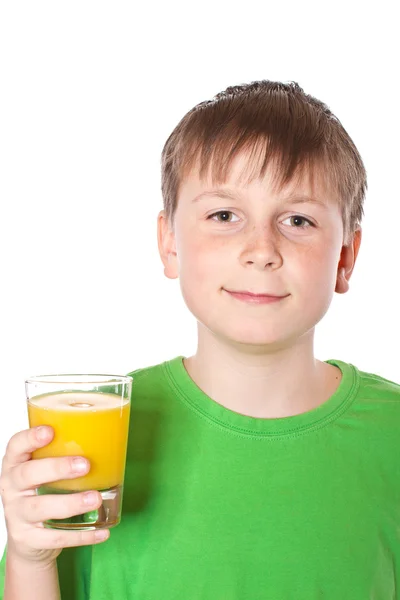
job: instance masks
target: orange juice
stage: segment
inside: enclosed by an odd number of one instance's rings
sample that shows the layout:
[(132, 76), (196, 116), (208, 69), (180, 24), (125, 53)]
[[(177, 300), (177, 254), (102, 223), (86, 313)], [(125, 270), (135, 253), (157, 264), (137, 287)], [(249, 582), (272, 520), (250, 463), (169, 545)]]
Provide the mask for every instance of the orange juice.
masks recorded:
[(49, 424), (54, 430), (54, 437), (51, 443), (33, 452), (32, 458), (37, 459), (50, 457), (73, 456), (82, 456), (90, 460), (90, 470), (87, 475), (72, 479), (56, 481), (49, 484), (52, 488), (68, 491), (101, 490), (123, 484), (125, 467), (130, 411), (130, 402), (115, 394), (95, 392), (60, 392), (40, 395), (30, 399), (28, 403), (28, 415), (30, 427)]

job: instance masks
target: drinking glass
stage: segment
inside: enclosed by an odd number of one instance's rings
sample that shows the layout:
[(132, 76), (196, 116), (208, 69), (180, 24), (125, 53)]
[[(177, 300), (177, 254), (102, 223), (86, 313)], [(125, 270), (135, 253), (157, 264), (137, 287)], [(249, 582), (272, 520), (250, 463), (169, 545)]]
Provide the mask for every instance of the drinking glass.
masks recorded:
[(50, 444), (33, 452), (31, 458), (38, 459), (50, 457), (83, 456), (90, 461), (90, 471), (85, 475), (72, 479), (55, 481), (38, 487), (36, 491), (37, 495), (48, 494), (68, 494), (91, 490), (99, 490), (102, 498), (102, 505), (97, 509), (64, 519), (50, 519), (44, 522), (44, 526), (52, 529), (75, 530), (90, 530), (114, 527), (120, 523), (129, 425), (131, 395), (133, 378), (129, 376), (107, 375), (48, 375), (31, 377), (25, 381), (29, 426), (50, 425), (54, 430), (54, 437)]

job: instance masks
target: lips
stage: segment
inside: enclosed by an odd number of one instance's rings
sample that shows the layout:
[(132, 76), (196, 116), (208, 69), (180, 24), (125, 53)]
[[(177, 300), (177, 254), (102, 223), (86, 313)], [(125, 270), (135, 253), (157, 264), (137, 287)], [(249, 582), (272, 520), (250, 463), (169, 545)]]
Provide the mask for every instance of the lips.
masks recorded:
[(278, 303), (289, 295), (282, 296), (266, 294), (256, 294), (252, 292), (244, 291), (231, 291), (225, 289), (224, 291), (237, 300), (250, 304), (267, 304)]
[(245, 290), (230, 290), (226, 289), (225, 291), (226, 291), (232, 294), (237, 294), (249, 296), (257, 298), (257, 297), (264, 298), (262, 297), (269, 298), (282, 298), (286, 297), (286, 295), (282, 295), (267, 293), (268, 292), (262, 293), (256, 293)]

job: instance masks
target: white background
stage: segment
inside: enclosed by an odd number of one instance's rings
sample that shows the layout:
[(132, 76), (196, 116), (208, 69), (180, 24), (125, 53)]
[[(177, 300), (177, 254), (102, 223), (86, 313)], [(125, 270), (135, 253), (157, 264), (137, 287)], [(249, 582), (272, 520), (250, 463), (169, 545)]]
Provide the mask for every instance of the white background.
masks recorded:
[[(399, 121), (398, 34), (393, 3), (347, 2), (345, 6), (318, 2), (269, 3), (191, 2), (181, 3), (50, 1), (2, 1), (0, 11), (0, 168), (1, 227), (0, 334), (1, 351), (0, 456), (12, 434), (27, 427), (23, 378), (29, 375), (66, 372), (123, 373), (195, 351), (196, 322), (183, 303), (178, 281), (166, 280), (156, 246), (156, 216), (162, 205), (160, 186), (160, 154), (165, 141), (182, 116), (195, 105), (229, 86), (264, 78), (298, 82), (304, 90), (327, 103), (356, 143), (367, 168), (369, 180), (361, 249), (348, 294), (335, 295), (328, 314), (317, 327), (315, 349), (318, 359), (338, 358), (397, 382), (400, 378), (397, 347), (400, 330), (398, 318), (398, 278), (400, 205), (398, 179), (399, 165)], [(0, 546), (5, 544), (5, 525), (1, 513)]]

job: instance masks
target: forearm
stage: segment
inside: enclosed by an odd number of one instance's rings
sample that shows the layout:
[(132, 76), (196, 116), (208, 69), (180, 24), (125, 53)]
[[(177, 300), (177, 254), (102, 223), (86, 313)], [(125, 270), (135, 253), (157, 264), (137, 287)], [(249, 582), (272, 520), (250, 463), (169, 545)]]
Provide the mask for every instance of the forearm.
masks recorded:
[(57, 564), (56, 560), (44, 568), (34, 563), (31, 564), (23, 562), (11, 553), (7, 553), (4, 595), (4, 600), (61, 600), (58, 576)]

